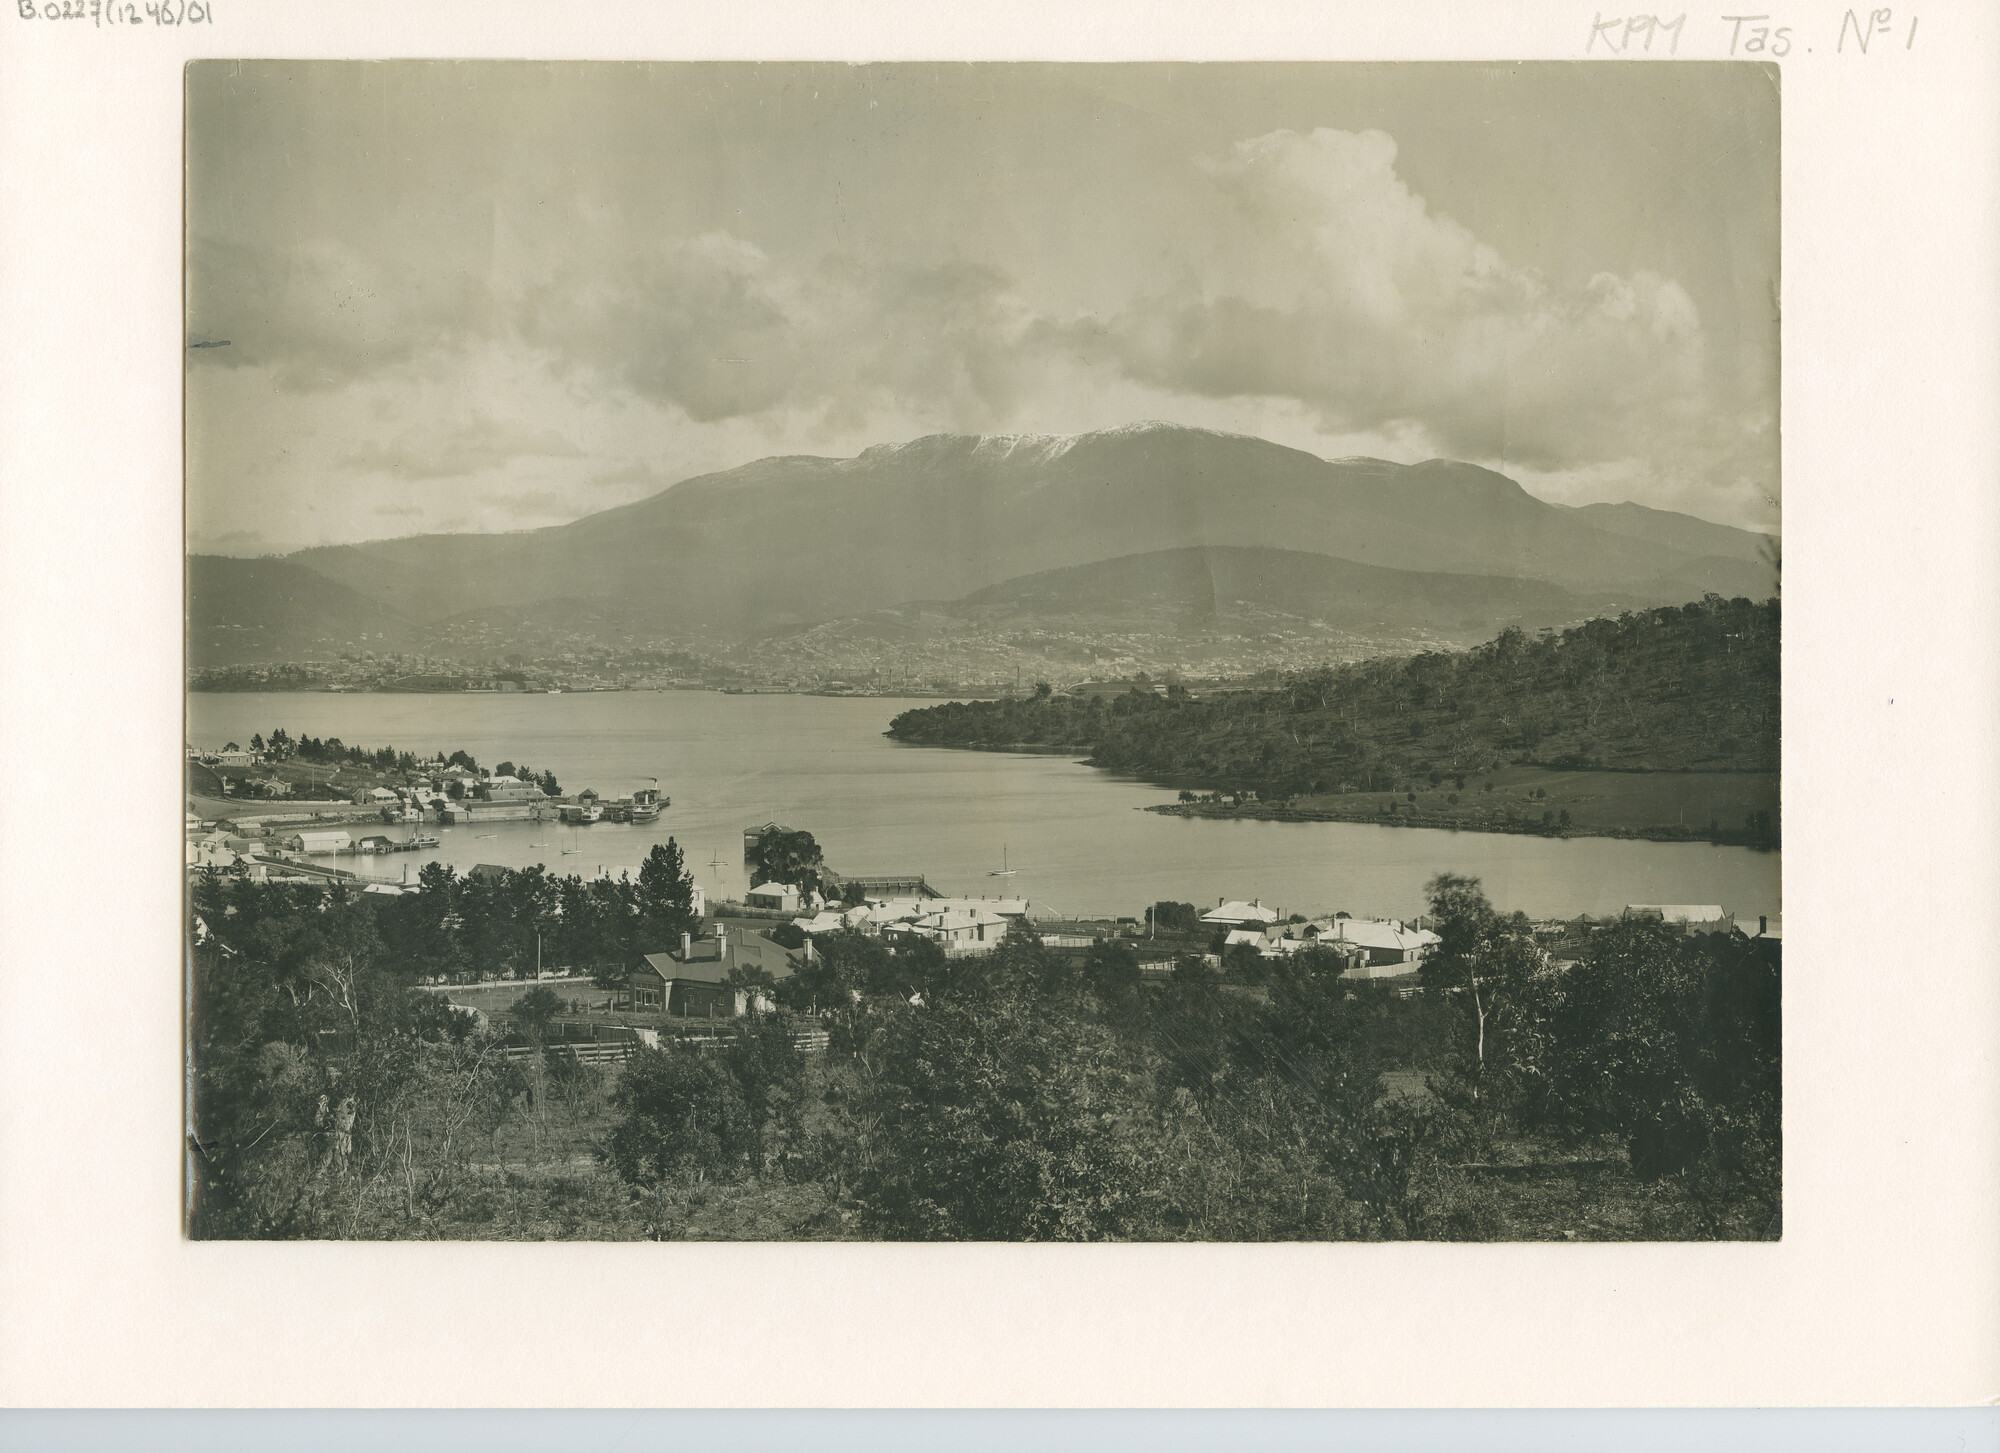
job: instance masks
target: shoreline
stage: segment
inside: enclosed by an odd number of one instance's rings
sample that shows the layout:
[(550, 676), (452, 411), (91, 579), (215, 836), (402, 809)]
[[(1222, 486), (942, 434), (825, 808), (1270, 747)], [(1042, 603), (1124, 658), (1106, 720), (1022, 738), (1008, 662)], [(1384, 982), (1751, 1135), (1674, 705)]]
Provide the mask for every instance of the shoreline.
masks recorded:
[(1742, 847), (1758, 851), (1781, 852), (1780, 844), (1751, 842), (1745, 833), (1726, 830), (1718, 833), (1672, 825), (1549, 829), (1537, 823), (1484, 820), (1431, 812), (1346, 812), (1321, 808), (1295, 808), (1280, 804), (1246, 803), (1242, 805), (1161, 803), (1144, 807), (1145, 812), (1185, 818), (1230, 819), (1290, 822), (1335, 822), (1359, 825), (1487, 833), (1560, 839), (1601, 838)]
[[(1247, 820), (1304, 823), (1327, 822), (1550, 838), (1597, 838), (1738, 847), (1771, 852), (1781, 851), (1781, 843), (1757, 840), (1738, 827), (1715, 831), (1672, 823), (1580, 824), (1555, 829), (1531, 820), (1497, 818), (1489, 815), (1404, 809), (1384, 813), (1379, 806), (1344, 808), (1323, 806), (1297, 807), (1283, 803), (1251, 801), (1239, 804), (1156, 802), (1142, 810), (1164, 816), (1218, 820)], [(896, 744), (954, 750), (1069, 757), (1104, 773), (1165, 790), (1193, 784), (1132, 775), (1095, 762), (1089, 746), (1033, 743), (962, 742), (949, 743), (917, 741), (883, 733)], [(1656, 777), (1670, 782), (1690, 774), (1598, 768), (1592, 771), (1633, 778)], [(1537, 770), (1554, 781), (1579, 774), (1537, 764), (1520, 764), (1515, 770)]]

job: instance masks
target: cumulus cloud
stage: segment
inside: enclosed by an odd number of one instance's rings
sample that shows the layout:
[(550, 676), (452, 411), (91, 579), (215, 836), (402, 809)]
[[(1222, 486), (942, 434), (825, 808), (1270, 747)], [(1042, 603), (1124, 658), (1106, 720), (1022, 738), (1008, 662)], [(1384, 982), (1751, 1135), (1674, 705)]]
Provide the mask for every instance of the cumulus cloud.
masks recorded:
[(1396, 173), (1396, 143), (1382, 132), (1279, 131), (1247, 140), (1201, 165), (1242, 223), (1199, 279), (1150, 297), (1077, 333), (1136, 378), (1201, 395), (1287, 397), (1313, 408), (1329, 432), (1420, 426), (1444, 453), (1545, 466), (1630, 456), (1658, 433), (1697, 426), (1708, 414), (1702, 326), (1693, 301), (1676, 282), (1648, 273), (1595, 275), (1581, 290), (1557, 292), (1533, 270), (1512, 265), (1452, 218), (1434, 212)]
[[(199, 376), (266, 420), (313, 421), (286, 434), (282, 455), (393, 483), (503, 474), (524, 458), (575, 462), (554, 475), (606, 498), (639, 497), (702, 469), (822, 443), (842, 451), (936, 429), (1073, 431), (1155, 414), (1276, 435), (1330, 453), (1443, 454), (1497, 465), (1576, 497), (1618, 484), (1647, 499), (1762, 501), (1776, 480), (1775, 390), (1719, 401), (1699, 309), (1675, 279), (1639, 270), (1559, 286), (1501, 253), (1408, 187), (1388, 134), (1325, 129), (1252, 136), (1156, 181), (1182, 194), (1201, 223), (1096, 273), (1143, 291), (1075, 296), (1061, 309), (971, 253), (918, 264), (821, 250), (808, 239), (772, 250), (726, 229), (660, 236), (614, 208), (582, 209), (523, 234), (497, 216), (490, 245), (443, 260), (323, 238), (267, 247), (196, 239), (190, 261), (190, 334), (232, 345), (189, 354)], [(521, 496), (511, 504), (480, 503), (480, 516), (554, 510), (549, 498)], [(471, 398), (483, 407), (453, 424), (410, 423), (460, 411)], [(421, 519), (447, 507), (445, 486)]]
[(388, 441), (356, 445), (341, 456), (340, 462), (349, 469), (409, 479), (449, 478), (501, 469), (518, 458), (575, 458), (583, 454), (575, 444), (554, 429), (535, 430), (503, 424), (484, 412), (478, 411), (452, 426), (407, 428)]
[(329, 238), (304, 239), (286, 246), (255, 246), (196, 237), (191, 246), (188, 305), (190, 338), (230, 344), (193, 353), (197, 366), (233, 369), (268, 366), (278, 387), (297, 392), (331, 391), (399, 365), (455, 347), (492, 327), (493, 300), (488, 289), (463, 272), (395, 270), (349, 243)]
[(958, 427), (984, 427), (1010, 418), (1030, 380), (1021, 347), (1033, 328), (1032, 315), (1011, 296), (1005, 276), (978, 264), (948, 263), (922, 268), (885, 267), (834, 254), (804, 268), (788, 265), (729, 233), (715, 232), (643, 249), (614, 262), (573, 267), (527, 290), (519, 313), (522, 336), (569, 367), (591, 371), (652, 402), (672, 404), (700, 423), (790, 408), (823, 409), (836, 420), (857, 421), (882, 408), (916, 409)]

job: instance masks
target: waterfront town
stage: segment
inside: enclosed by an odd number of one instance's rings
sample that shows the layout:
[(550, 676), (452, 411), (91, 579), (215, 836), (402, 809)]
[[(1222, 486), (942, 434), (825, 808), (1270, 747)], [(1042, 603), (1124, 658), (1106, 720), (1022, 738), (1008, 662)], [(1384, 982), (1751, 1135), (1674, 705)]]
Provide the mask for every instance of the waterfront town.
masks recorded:
[[(535, 962), (462, 962), (453, 973), (421, 974), (422, 986), (483, 1021), (521, 988), (543, 982), (578, 996), (564, 1001), (573, 1032), (610, 1044), (658, 1043), (661, 1030), (695, 1018), (708, 1025), (774, 1008), (774, 988), (818, 962), (822, 945), (836, 935), (864, 934), (892, 954), (930, 948), (950, 961), (991, 953), (1020, 925), (1047, 951), (1079, 959), (1112, 943), (1132, 953), (1140, 982), (1167, 982), (1184, 961), (1198, 962), (1238, 991), (1255, 996), (1271, 962), (1308, 952), (1338, 958), (1340, 978), (1413, 995), (1425, 961), (1442, 941), (1431, 919), (1374, 916), (1363, 906), (1298, 908), (1220, 894), (1211, 908), (1160, 900), (1127, 916), (1081, 919), (1041, 910), (1025, 895), (955, 896), (933, 887), (920, 869), (848, 875), (821, 864), (810, 834), (770, 820), (744, 828), (744, 860), (761, 868), (801, 867), (796, 883), (759, 870), (740, 899), (713, 899), (691, 876), (684, 879), (689, 927), (657, 944), (643, 943), (619, 965), (543, 960), (538, 932)], [(671, 803), (654, 784), (621, 796), (561, 792), (554, 776), (507, 763), (484, 769), (463, 756), (372, 755), (336, 789), (337, 771), (299, 756), (336, 757), (341, 746), (279, 734), (269, 743), (187, 749), (189, 768), (216, 786), (215, 795), (188, 797), (186, 862), (191, 879), (304, 884), (372, 896), (416, 895), (425, 881), (400, 855), (439, 846), (436, 830), (467, 824), (531, 821), (582, 828), (597, 822), (654, 822)], [(1654, 920), (1682, 935), (1725, 935), (1776, 962), (1782, 927), (1769, 916), (1744, 924), (1720, 904), (1630, 904), (1619, 917)], [(1596, 926), (1588, 915), (1530, 925), (1545, 964), (1564, 967), (1564, 952)], [(469, 881), (506, 880), (520, 870), (478, 863), (465, 874)], [(208, 940), (215, 928), (197, 918), (192, 927), (197, 943)]]
[[(974, 699), (1022, 694), (1037, 681), (1107, 689), (1174, 681), (1195, 690), (1274, 679), (1284, 671), (1369, 655), (1376, 642), (1329, 640), (1325, 632), (1276, 629), (1262, 636), (1219, 639), (1205, 659), (1195, 660), (1180, 637), (1041, 630), (956, 634), (931, 642), (898, 642), (842, 637), (835, 622), (757, 641), (753, 650), (675, 642), (612, 649), (580, 639), (544, 653), (524, 654), (503, 641), (454, 644), (454, 655), (372, 651), (363, 645), (317, 658), (198, 666), (188, 674), (192, 691), (466, 692), (487, 694), (697, 690), (888, 697)], [(1445, 644), (1423, 635), (1395, 641), (1406, 649)]]

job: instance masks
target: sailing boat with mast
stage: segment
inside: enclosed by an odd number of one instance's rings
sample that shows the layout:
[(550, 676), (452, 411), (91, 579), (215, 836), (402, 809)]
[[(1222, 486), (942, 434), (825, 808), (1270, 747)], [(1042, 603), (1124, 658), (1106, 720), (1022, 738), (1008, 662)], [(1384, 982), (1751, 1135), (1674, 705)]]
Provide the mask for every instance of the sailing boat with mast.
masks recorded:
[(1014, 876), (1018, 871), (1008, 866), (1007, 857), (1007, 845), (1003, 843), (1003, 867), (998, 870), (989, 870), (988, 876), (1005, 877)]

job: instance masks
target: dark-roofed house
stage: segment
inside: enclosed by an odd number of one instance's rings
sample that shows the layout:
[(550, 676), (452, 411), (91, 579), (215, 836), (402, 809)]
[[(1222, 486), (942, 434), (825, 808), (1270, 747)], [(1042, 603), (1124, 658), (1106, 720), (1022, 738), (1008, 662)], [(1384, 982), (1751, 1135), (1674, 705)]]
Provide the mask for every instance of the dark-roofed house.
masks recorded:
[(745, 1013), (749, 1006), (749, 993), (728, 983), (731, 969), (760, 969), (775, 981), (789, 976), (793, 967), (785, 949), (762, 935), (718, 926), (715, 936), (696, 939), (684, 934), (679, 952), (645, 954), (629, 968), (613, 995), (613, 1009), (641, 1013), (657, 1013), (679, 1017), (731, 1017)]
[(726, 983), (727, 969), (720, 960), (682, 961), (669, 954), (646, 954), (627, 971), (623, 984), (614, 993), (613, 1008), (638, 1013), (659, 1013), (682, 1017), (733, 1017), (745, 1011), (745, 994)]
[(505, 877), (510, 870), (502, 866), (484, 863), (473, 865), (466, 875), (468, 879), (500, 879)]

